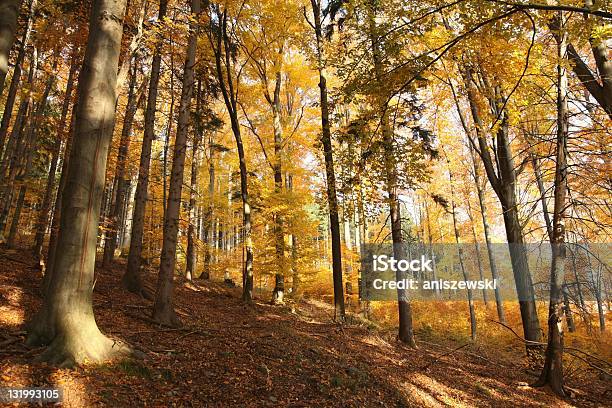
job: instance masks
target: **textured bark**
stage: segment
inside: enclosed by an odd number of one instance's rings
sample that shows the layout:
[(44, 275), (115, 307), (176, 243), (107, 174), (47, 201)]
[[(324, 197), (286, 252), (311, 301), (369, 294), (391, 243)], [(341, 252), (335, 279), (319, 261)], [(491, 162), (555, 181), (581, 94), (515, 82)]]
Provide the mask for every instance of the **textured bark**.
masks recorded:
[(176, 250), (179, 225), (179, 218), (187, 144), (187, 138), (190, 126), (190, 109), (194, 86), (194, 71), (198, 31), (198, 20), (200, 12), (200, 0), (191, 0), (191, 11), (196, 21), (191, 24), (191, 32), (189, 36), (186, 60), (184, 65), (181, 96), (179, 109), (178, 124), (174, 147), (168, 198), (164, 223), (163, 240), (159, 272), (155, 302), (153, 306), (153, 319), (157, 322), (169, 326), (177, 326), (181, 324), (173, 308), (173, 294), (174, 288), (173, 281), (176, 263)]
[(325, 164), (327, 191), (327, 197), (330, 221), (333, 283), (334, 295), (335, 319), (345, 321), (344, 289), (342, 279), (342, 264), (341, 243), (336, 185), (331, 134), (327, 81), (324, 63), (323, 46), (324, 41), (321, 14), (321, 3), (317, 0), (311, 0), (311, 6), (313, 10), (317, 57), (317, 65), (319, 73), (319, 83), (322, 131), (321, 138)]
[(96, 0), (93, 5), (88, 42), (79, 82), (79, 98), (76, 115), (74, 143), (68, 168), (67, 181), (62, 201), (62, 218), (53, 274), (49, 284), (49, 290), (41, 308), (29, 326), (28, 345), (50, 345), (40, 358), (64, 366), (70, 366), (84, 362), (100, 362), (127, 350), (101, 333), (94, 319), (92, 303), (92, 294), (94, 283), (95, 251), (101, 199), (105, 175), (107, 153), (112, 135), (116, 97), (115, 90), (126, 0)]
[(144, 94), (144, 88), (137, 92), (136, 88), (138, 64), (136, 58), (133, 63), (130, 79), (127, 102), (123, 123), (114, 178), (116, 189), (109, 214), (109, 223), (107, 227), (103, 259), (103, 263), (104, 267), (109, 267), (113, 261), (117, 243), (117, 238), (119, 226), (119, 220), (125, 199), (129, 182), (126, 178), (127, 157), (129, 152), (130, 140), (134, 118), (139, 104), (139, 97)]
[(560, 11), (557, 19), (560, 32), (556, 37), (558, 57), (557, 78), (557, 119), (556, 160), (554, 186), (554, 197), (551, 244), (552, 248), (552, 256), (550, 282), (550, 294), (548, 324), (548, 339), (545, 357), (545, 363), (539, 378), (535, 385), (540, 386), (548, 385), (558, 396), (565, 396), (563, 362), (564, 343), (563, 316), (564, 312), (563, 301), (563, 286), (565, 270), (566, 251), (564, 222), (567, 205), (566, 201), (567, 191), (567, 157), (568, 119), (569, 115), (567, 95), (568, 89), (568, 82), (566, 69), (563, 63), (567, 56), (567, 34), (564, 30), (563, 23), (563, 15)]
[(42, 259), (42, 251), (45, 234), (49, 220), (49, 214), (58, 163), (63, 139), (66, 140), (64, 133), (65, 126), (72, 99), (72, 93), (78, 67), (77, 61), (79, 52), (75, 49), (67, 82), (56, 138), (52, 151), (52, 155), (45, 191), (38, 216), (36, 227), (36, 233), (33, 252), (39, 264)]
[[(141, 150), (138, 178), (134, 202), (131, 237), (126, 271), (122, 279), (124, 287), (131, 292), (151, 298), (150, 294), (144, 290), (141, 273), (143, 244), (144, 220), (146, 210), (152, 143), (155, 137), (155, 117), (161, 62), (161, 43), (157, 43), (152, 61), (149, 85), (149, 90), (145, 114), (144, 133)], [(158, 21), (162, 21), (167, 13), (168, 0), (161, 0), (159, 4)]]
[(15, 40), (15, 34), (17, 27), (17, 20), (22, 2), (22, 0), (0, 0), (0, 95), (2, 94), (9, 66), (8, 62), (10, 52)]
[(28, 18), (24, 32), (21, 39), (21, 45), (15, 65), (11, 82), (5, 104), (4, 112), (0, 124), (0, 153), (2, 153), (2, 149), (4, 145), (11, 119), (14, 105), (21, 78), (22, 68), (26, 53), (28, 43), (31, 32), (34, 19), (34, 12), (37, 4), (37, 0), (30, 0), (30, 4)]

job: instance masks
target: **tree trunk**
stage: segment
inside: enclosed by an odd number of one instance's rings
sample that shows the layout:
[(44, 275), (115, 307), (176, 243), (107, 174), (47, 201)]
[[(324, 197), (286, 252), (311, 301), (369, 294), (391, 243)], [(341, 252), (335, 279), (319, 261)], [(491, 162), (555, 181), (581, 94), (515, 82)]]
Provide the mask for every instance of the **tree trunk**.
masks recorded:
[[(231, 60), (232, 46), (228, 31), (227, 22), (228, 17), (226, 9), (222, 14), (217, 6), (216, 13), (220, 23), (214, 34), (214, 38), (211, 42), (215, 56), (216, 71), (224, 101), (230, 118), (232, 131), (235, 139), (239, 160), (241, 197), (243, 205), (243, 249), (244, 253), (243, 274), (243, 300), (251, 303), (253, 296), (253, 251), (251, 217), (251, 208), (249, 203), (248, 186), (248, 177), (245, 154), (241, 136), (237, 110), (238, 104), (238, 95), (235, 86)], [(222, 238), (222, 232), (219, 226), (218, 231), (218, 237)], [(221, 66), (223, 60), (225, 69)]]
[[(22, 2), (22, 0), (0, 0), (0, 95), (2, 94), (9, 66), (9, 55), (14, 43), (17, 26), (17, 21)], [(2, 145), (0, 142), (0, 149)]]
[[(196, 204), (198, 173), (199, 164), (198, 159), (199, 155), (198, 151), (202, 136), (201, 131), (201, 126), (194, 128), (193, 139), (193, 144), (191, 164), (190, 187), (189, 212), (189, 222), (187, 238), (186, 263), (186, 280), (191, 281), (195, 275), (197, 265), (196, 242), (197, 216), (197, 208)], [(198, 84), (197, 101), (197, 113), (202, 112), (202, 102), (203, 98), (201, 84), (201, 79)]]
[(41, 308), (29, 326), (28, 345), (50, 345), (40, 359), (65, 366), (70, 366), (84, 362), (100, 362), (127, 350), (119, 344), (103, 335), (98, 328), (93, 315), (92, 294), (94, 283), (95, 251), (101, 199), (105, 175), (107, 153), (112, 135), (115, 111), (117, 71), (123, 28), (123, 20), (127, 0), (96, 0), (91, 14), (88, 44), (79, 81), (79, 100), (77, 106), (74, 143), (68, 168), (67, 181), (62, 201), (62, 217), (54, 269), (48, 293)]
[(19, 88), (22, 70), (22, 66), (24, 61), (28, 43), (31, 32), (34, 19), (34, 12), (37, 4), (37, 0), (30, 0), (30, 4), (28, 17), (25, 29), (21, 39), (21, 45), (13, 72), (11, 83), (5, 104), (4, 111), (0, 125), (0, 153), (2, 153), (2, 149), (4, 145), (10, 122), (17, 93)]
[[(501, 204), (514, 277), (519, 303), (525, 339), (529, 342), (540, 342), (541, 335), (532, 281), (528, 266), (526, 250), (523, 241), (522, 230), (519, 220), (515, 189), (516, 177), (513, 161), (513, 155), (510, 148), (508, 137), (508, 121), (506, 112), (498, 112), (501, 107), (500, 100), (503, 99), (500, 88), (496, 87), (490, 101), (494, 116), (499, 116), (501, 121), (496, 136), (495, 163), (491, 157), (485, 136), (476, 96), (472, 74), (471, 70), (466, 70), (465, 79), (470, 107), (473, 119), (476, 126), (477, 140), (480, 150), (479, 154), (484, 165), (487, 177)], [(533, 346), (534, 343), (526, 343), (528, 355), (532, 356), (538, 347)], [(494, 167), (497, 166), (497, 174)]]
[(113, 260), (116, 248), (120, 214), (125, 197), (128, 183), (125, 176), (133, 122), (139, 103), (138, 103), (140, 96), (144, 90), (137, 92), (136, 88), (138, 65), (137, 56), (133, 62), (132, 70), (130, 79), (127, 102), (119, 146), (117, 161), (114, 178), (116, 186), (116, 190), (109, 214), (110, 221), (107, 228), (103, 258), (103, 267), (109, 268)]
[[(274, 138), (274, 161), (273, 165), (275, 194), (279, 197), (283, 190), (282, 165), (282, 140), (281, 107), (280, 93), (282, 82), (281, 71), (276, 72), (276, 80), (274, 94), (272, 103)], [(281, 213), (275, 213), (274, 225), (275, 249), (278, 270), (275, 277), (275, 286), (273, 291), (272, 302), (275, 304), (282, 304), (284, 300), (285, 264), (285, 248), (283, 218)]]
[(313, 11), (317, 50), (317, 63), (319, 74), (319, 83), (322, 130), (321, 140), (323, 149), (325, 164), (327, 187), (327, 198), (329, 210), (331, 236), (332, 262), (334, 296), (335, 318), (340, 321), (345, 321), (344, 290), (342, 280), (342, 265), (341, 242), (335, 177), (333, 155), (328, 95), (326, 72), (324, 64), (323, 45), (324, 38), (321, 17), (321, 3), (317, 0), (311, 0), (311, 4)]
[(214, 154), (215, 148), (213, 142), (213, 133), (209, 137), (209, 164), (208, 173), (209, 177), (208, 188), (208, 192), (209, 202), (208, 211), (203, 222), (204, 226), (203, 231), (203, 237), (205, 250), (204, 261), (204, 267), (201, 278), (206, 279), (210, 279), (210, 273), (212, 260), (212, 256), (211, 252), (214, 239), (214, 230), (213, 225), (215, 221), (214, 214), (214, 203), (215, 175)]
[(76, 48), (73, 53), (70, 71), (68, 76), (64, 99), (62, 107), (56, 139), (53, 147), (50, 168), (48, 173), (45, 191), (37, 221), (36, 228), (35, 243), (34, 241), (33, 252), (39, 264), (42, 260), (42, 250), (44, 242), (45, 233), (49, 222), (49, 214), (58, 163), (62, 144), (62, 140), (66, 140), (64, 133), (65, 126), (72, 99), (73, 88), (78, 66), (78, 52)]
[[(469, 281), (465, 268), (463, 250), (460, 241), (460, 236), (457, 224), (456, 215), (456, 209), (453, 184), (454, 185), (452, 170), (451, 172), (450, 165), (447, 157), (447, 162), (449, 174), (449, 184), (451, 191), (451, 207), (455, 239), (458, 249), (458, 256), (463, 278), (465, 281)], [(467, 292), (469, 310), (470, 320), (470, 332), (472, 341), (476, 339), (476, 330), (477, 328), (472, 289), (468, 287)]]
[(565, 396), (564, 385), (563, 358), (564, 346), (563, 313), (563, 298), (562, 294), (565, 270), (566, 251), (564, 222), (566, 209), (567, 181), (567, 158), (568, 120), (569, 115), (567, 98), (568, 86), (567, 74), (564, 62), (567, 56), (567, 33), (563, 25), (563, 13), (559, 11), (557, 19), (560, 30), (556, 36), (558, 57), (557, 78), (557, 124), (556, 161), (554, 187), (553, 234), (551, 241), (552, 251), (548, 329), (548, 339), (545, 357), (545, 363), (539, 378), (535, 385), (539, 386), (548, 385), (558, 396)]
[(169, 326), (179, 326), (181, 323), (174, 310), (173, 303), (173, 281), (176, 263), (176, 251), (178, 234), (185, 159), (187, 146), (187, 138), (190, 126), (191, 113), (190, 109), (194, 86), (194, 69), (196, 57), (196, 51), (198, 32), (198, 21), (200, 10), (200, 0), (191, 0), (191, 16), (196, 20), (191, 25), (191, 31), (189, 36), (186, 59), (184, 65), (181, 96), (179, 109), (178, 124), (174, 148), (168, 197), (165, 216), (162, 249), (155, 301), (153, 308), (153, 318), (156, 322)]
[[(160, 41), (155, 46), (150, 75), (149, 88), (144, 125), (144, 133), (141, 150), (138, 178), (134, 202), (134, 208), (132, 218), (132, 227), (126, 273), (123, 275), (122, 282), (125, 288), (129, 291), (152, 300), (151, 294), (144, 289), (141, 273), (143, 244), (144, 222), (147, 200), (150, 167), (152, 143), (155, 138), (155, 116), (162, 55), (162, 47)], [(162, 21), (166, 16), (168, 4), (168, 0), (161, 0), (159, 4), (158, 22)]]

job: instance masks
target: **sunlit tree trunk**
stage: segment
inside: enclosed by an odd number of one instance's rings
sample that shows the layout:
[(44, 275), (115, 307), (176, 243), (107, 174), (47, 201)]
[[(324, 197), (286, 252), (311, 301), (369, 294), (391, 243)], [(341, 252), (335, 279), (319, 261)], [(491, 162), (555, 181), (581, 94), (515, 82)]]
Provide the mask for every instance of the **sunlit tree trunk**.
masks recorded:
[(138, 93), (136, 88), (138, 65), (138, 61), (134, 59), (131, 72), (125, 112), (120, 140), (116, 167), (114, 177), (116, 188), (109, 214), (109, 221), (106, 233), (103, 261), (104, 267), (109, 268), (113, 260), (116, 248), (120, 214), (127, 191), (129, 182), (126, 178), (127, 157), (129, 152), (130, 140), (134, 118), (139, 104), (140, 90)]
[[(138, 176), (132, 220), (132, 227), (126, 272), (123, 276), (122, 281), (125, 288), (131, 292), (150, 298), (151, 294), (144, 289), (141, 272), (143, 246), (144, 220), (147, 202), (152, 143), (155, 138), (155, 118), (162, 54), (162, 45), (159, 41), (155, 46), (151, 68), (148, 94), (144, 125), (144, 133), (141, 150)], [(158, 16), (158, 22), (162, 21), (166, 16), (168, 4), (168, 0), (160, 0)]]
[(57, 168), (61, 151), (62, 142), (66, 140), (66, 136), (64, 132), (68, 115), (72, 100), (73, 89), (78, 67), (78, 49), (74, 49), (72, 58), (70, 71), (67, 81), (65, 92), (56, 138), (53, 147), (51, 161), (44, 195), (42, 201), (36, 225), (36, 233), (33, 247), (33, 251), (38, 263), (42, 262), (42, 251), (45, 235), (49, 221), (49, 213), (53, 196), (53, 188), (55, 181)]
[(187, 138), (190, 126), (191, 113), (190, 109), (194, 86), (194, 69), (196, 58), (196, 52), (198, 32), (198, 21), (200, 10), (200, 0), (191, 0), (191, 12), (196, 22), (192, 22), (188, 43), (186, 60), (184, 65), (181, 96), (179, 110), (178, 124), (174, 147), (170, 183), (164, 223), (163, 241), (156, 295), (153, 310), (153, 320), (168, 326), (179, 326), (180, 322), (174, 310), (173, 301), (173, 294), (174, 288), (173, 281), (176, 263), (176, 252), (183, 181), (187, 144)]
[(126, 349), (114, 341), (104, 336), (98, 328), (93, 315), (92, 294), (94, 284), (95, 250), (100, 208), (105, 175), (107, 153), (112, 135), (115, 112), (117, 70), (123, 30), (123, 21), (127, 0), (96, 0), (93, 5), (90, 21), (89, 38), (79, 81), (79, 100), (77, 105), (75, 134), (68, 168), (67, 181), (62, 201), (62, 218), (53, 274), (49, 284), (49, 290), (41, 308), (29, 326), (27, 343), (31, 345), (50, 345), (39, 358), (65, 366), (70, 366), (76, 363), (103, 361)]

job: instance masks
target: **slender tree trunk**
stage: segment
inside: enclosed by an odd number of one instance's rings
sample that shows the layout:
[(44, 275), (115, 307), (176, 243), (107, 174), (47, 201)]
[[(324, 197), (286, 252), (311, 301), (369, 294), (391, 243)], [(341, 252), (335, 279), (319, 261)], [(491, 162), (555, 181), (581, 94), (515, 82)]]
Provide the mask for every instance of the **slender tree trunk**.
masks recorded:
[(41, 308), (29, 326), (27, 343), (31, 345), (50, 345), (39, 358), (63, 366), (70, 366), (84, 362), (100, 362), (127, 350), (103, 335), (98, 328), (94, 318), (92, 303), (92, 294), (94, 283), (95, 251), (101, 199), (105, 175), (107, 153), (112, 135), (115, 111), (117, 71), (123, 28), (123, 19), (126, 7), (126, 0), (95, 0), (91, 14), (88, 44), (79, 81), (79, 100), (77, 106), (74, 144), (68, 169), (67, 182), (62, 201), (62, 219), (53, 274), (50, 281), (49, 290)]
[(327, 196), (329, 211), (331, 236), (332, 262), (334, 296), (335, 314), (335, 318), (340, 321), (345, 321), (344, 290), (343, 285), (341, 243), (336, 186), (333, 155), (327, 83), (326, 71), (324, 66), (323, 43), (324, 39), (323, 34), (323, 28), (321, 18), (321, 4), (319, 0), (311, 0), (311, 4), (313, 11), (317, 50), (317, 63), (319, 74), (319, 83), (322, 131), (321, 140), (323, 149), (325, 164), (327, 187)]
[[(451, 207), (455, 239), (458, 249), (458, 254), (460, 266), (464, 280), (469, 281), (464, 263), (464, 258), (463, 249), (461, 245), (459, 230), (457, 225), (456, 212), (456, 207), (454, 195), (454, 181), (452, 172), (450, 168), (450, 164), (447, 157), (447, 162), (449, 174), (449, 184), (451, 191)], [(470, 332), (472, 341), (476, 339), (476, 334), (477, 328), (472, 289), (468, 287), (467, 292), (469, 310), (470, 320)]]
[[(201, 126), (196, 126), (193, 133), (193, 144), (191, 164), (190, 187), (189, 212), (189, 222), (187, 238), (186, 265), (186, 280), (191, 281), (195, 275), (197, 263), (196, 244), (197, 212), (196, 200), (198, 187), (197, 185), (199, 164), (198, 160), (199, 154), (199, 147), (202, 137), (201, 130)], [(202, 103), (203, 97), (202, 92), (201, 79), (198, 83), (197, 102), (197, 112), (202, 112)]]
[[(496, 98), (491, 97), (491, 105), (496, 118), (499, 114), (501, 121), (496, 137), (496, 156), (495, 165), (490, 155), (489, 148), (485, 139), (484, 130), (479, 110), (471, 70), (466, 70), (465, 75), (468, 98), (473, 119), (475, 124), (480, 154), (489, 181), (497, 195), (501, 205), (511, 260), (514, 278), (518, 296), (524, 334), (526, 340), (530, 342), (540, 342), (541, 334), (535, 301), (535, 296), (527, 259), (526, 249), (524, 245), (521, 226), (519, 220), (515, 189), (516, 175), (513, 162), (513, 158), (508, 139), (508, 121), (506, 113), (498, 111), (501, 91), (498, 86), (495, 90)], [(540, 348), (527, 343), (527, 352), (531, 356)], [(493, 167), (497, 164), (497, 173)]]
[[(379, 106), (381, 117), (381, 125), (384, 149), (384, 158), (386, 190), (387, 191), (391, 225), (391, 233), (393, 245), (393, 256), (397, 259), (405, 259), (405, 245), (402, 230), (401, 211), (398, 193), (399, 187), (399, 180), (397, 172), (397, 164), (394, 143), (394, 131), (390, 124), (386, 96), (380, 98), (383, 103)], [(398, 336), (399, 340), (414, 348), (417, 347), (414, 337), (412, 317), (412, 309), (407, 290), (403, 289), (397, 289), (398, 299), (399, 329)], [(372, 34), (371, 42), (373, 63), (378, 84), (382, 84), (383, 64), (378, 38)], [(376, 3), (371, 2), (370, 29), (371, 33), (376, 33)], [(397, 269), (396, 276), (397, 281), (404, 279), (404, 273)]]
[[(15, 40), (15, 34), (17, 27), (17, 21), (22, 2), (24, 0), (0, 0), (0, 95), (2, 94), (9, 66), (8, 62), (10, 52)], [(0, 143), (0, 151), (2, 145)]]
[[(151, 294), (144, 289), (141, 275), (144, 227), (144, 220), (147, 202), (152, 143), (155, 138), (155, 116), (162, 55), (162, 45), (160, 41), (155, 46), (150, 75), (149, 90), (145, 114), (144, 133), (141, 150), (138, 178), (134, 202), (134, 208), (132, 218), (132, 227), (126, 272), (123, 276), (122, 281), (125, 288), (129, 291), (151, 299)], [(162, 21), (166, 16), (168, 4), (168, 0), (160, 0), (158, 16), (158, 22)]]
[[(280, 70), (276, 74), (275, 88), (272, 103), (274, 138), (274, 161), (273, 165), (275, 193), (277, 196), (282, 194), (283, 189), (282, 166), (282, 142), (281, 105), (280, 94), (282, 82), (282, 78)], [(284, 223), (282, 214), (276, 212), (274, 226), (275, 246), (277, 265), (278, 270), (275, 276), (275, 286), (273, 292), (272, 301), (275, 305), (284, 303), (285, 261)]]
[(204, 226), (203, 231), (203, 236), (205, 252), (204, 257), (204, 267), (201, 278), (206, 279), (210, 279), (210, 274), (212, 259), (212, 248), (214, 240), (214, 221), (215, 223), (214, 212), (215, 168), (214, 161), (215, 157), (214, 153), (215, 149), (213, 142), (213, 133), (209, 137), (209, 161), (208, 174), (209, 178), (208, 187), (208, 196), (209, 200), (208, 211), (203, 222)]
[[(11, 119), (14, 105), (21, 78), (22, 67), (25, 57), (34, 19), (34, 12), (37, 4), (37, 0), (30, 0), (29, 13), (25, 29), (21, 39), (21, 45), (15, 65), (11, 82), (5, 104), (4, 111), (0, 125), (0, 153), (2, 153), (2, 149), (4, 145)], [(6, 18), (10, 18), (10, 12), (9, 13)], [(1, 29), (5, 29), (3, 25)], [(9, 8), (5, 11), (10, 11)]]
[(562, 295), (565, 270), (566, 251), (564, 222), (566, 209), (567, 181), (567, 158), (568, 118), (569, 114), (567, 97), (568, 83), (565, 61), (567, 57), (567, 33), (563, 25), (563, 13), (559, 12), (557, 16), (559, 31), (556, 36), (558, 56), (557, 79), (558, 83), (557, 100), (557, 127), (556, 156), (553, 221), (552, 254), (548, 327), (548, 341), (545, 356), (545, 363), (536, 385), (540, 386), (547, 385), (559, 396), (565, 396), (564, 385), (563, 356), (564, 348), (563, 313), (563, 299)]
[(177, 326), (181, 324), (174, 310), (173, 303), (173, 281), (176, 263), (176, 251), (178, 234), (185, 159), (187, 146), (187, 138), (190, 126), (190, 119), (191, 113), (190, 109), (194, 86), (194, 69), (196, 58), (196, 51), (198, 32), (198, 21), (200, 10), (200, 0), (191, 0), (191, 11), (196, 21), (192, 24), (188, 43), (186, 60), (184, 65), (182, 87), (177, 130), (174, 148), (170, 182), (164, 227), (162, 250), (155, 302), (153, 306), (153, 320), (168, 326)]
[[(226, 9), (222, 14), (217, 7), (216, 13), (219, 20), (219, 26), (215, 31), (212, 43), (215, 56), (216, 70), (225, 104), (230, 117), (232, 131), (235, 139), (239, 160), (241, 197), (243, 205), (243, 251), (244, 256), (243, 269), (243, 300), (251, 303), (253, 296), (253, 251), (251, 217), (251, 209), (248, 192), (248, 176), (245, 156), (237, 110), (238, 104), (238, 95), (235, 90), (234, 77), (231, 60), (232, 46), (228, 31), (227, 23), (228, 17)], [(222, 238), (222, 232), (219, 226), (217, 235)]]
[(73, 89), (78, 67), (78, 52), (76, 48), (73, 53), (70, 71), (68, 76), (64, 99), (61, 112), (58, 129), (52, 152), (52, 156), (45, 191), (37, 221), (36, 228), (36, 233), (33, 252), (39, 264), (42, 260), (42, 250), (44, 242), (45, 233), (49, 222), (49, 214), (53, 192), (53, 188), (55, 181), (57, 168), (62, 144), (62, 140), (66, 140), (64, 133), (65, 126), (72, 99)]
[(130, 79), (127, 102), (119, 146), (117, 161), (114, 178), (116, 187), (116, 190), (109, 214), (109, 224), (107, 228), (103, 258), (103, 267), (109, 268), (113, 260), (116, 248), (120, 214), (127, 190), (127, 186), (129, 182), (126, 178), (127, 157), (129, 152), (130, 140), (134, 118), (138, 108), (140, 96), (144, 90), (137, 92), (136, 88), (138, 65), (137, 56), (132, 63), (133, 64)]
[[(477, 237), (474, 218), (469, 198), (468, 196), (466, 199), (469, 221), (470, 220), (472, 234), (474, 240), (475, 254), (478, 267), (480, 281), (484, 281), (484, 274), (481, 256), (480, 244)], [(487, 290), (483, 288), (482, 292), (485, 309), (488, 305), (488, 297)]]

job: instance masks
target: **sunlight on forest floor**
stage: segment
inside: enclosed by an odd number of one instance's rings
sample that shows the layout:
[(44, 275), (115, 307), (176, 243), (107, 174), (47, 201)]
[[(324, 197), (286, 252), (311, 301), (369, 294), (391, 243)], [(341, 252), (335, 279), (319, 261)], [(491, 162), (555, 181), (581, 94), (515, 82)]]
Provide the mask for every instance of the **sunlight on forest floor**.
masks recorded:
[[(455, 353), (448, 353), (448, 348), (455, 348), (459, 342), (426, 343), (422, 335), (417, 334), (418, 350), (411, 350), (397, 343), (390, 332), (359, 323), (340, 326), (330, 320), (330, 307), (322, 302), (305, 299), (296, 306), (272, 306), (258, 299), (251, 307), (241, 303), (239, 288), (225, 288), (221, 283), (198, 281), (194, 287), (177, 286), (176, 299), (185, 328), (176, 330), (153, 327), (146, 321), (147, 302), (122, 291), (119, 280), (123, 264), (118, 264), (110, 270), (99, 269), (99, 278), (94, 295), (96, 320), (104, 333), (125, 340), (148, 355), (145, 360), (128, 360), (108, 365), (87, 365), (70, 370), (32, 363), (31, 359), (42, 350), (24, 347), (21, 341), (10, 344), (0, 355), (1, 386), (55, 386), (64, 389), (64, 407), (114, 406), (187, 406), (205, 401), (218, 406), (413, 406), (417, 407), (524, 406), (596, 406), (604, 403), (606, 384), (586, 371), (570, 379), (570, 385), (575, 392), (572, 400), (562, 401), (545, 391), (526, 386), (536, 378), (528, 373), (521, 354), (512, 348), (496, 351), (493, 345), (474, 345)], [(23, 263), (4, 261), (0, 278), (0, 336), (23, 339), (23, 319), (35, 310), (40, 301), (37, 295), (38, 278), (34, 270), (26, 266), (29, 261), (27, 255), (18, 255)]]

